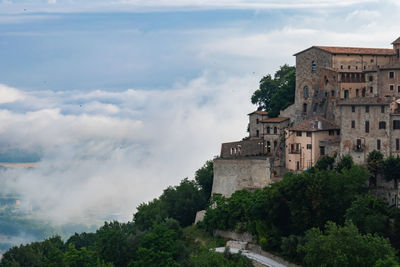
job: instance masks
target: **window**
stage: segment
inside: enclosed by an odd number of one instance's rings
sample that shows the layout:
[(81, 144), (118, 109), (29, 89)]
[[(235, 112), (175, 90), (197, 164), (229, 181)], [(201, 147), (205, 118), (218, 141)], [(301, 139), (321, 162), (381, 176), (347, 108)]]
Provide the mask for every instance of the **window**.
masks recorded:
[(398, 85), (398, 93), (400, 93), (400, 85)]
[(396, 55), (398, 59), (400, 56), (400, 49), (396, 49)]
[(352, 112), (355, 112), (355, 106), (353, 106), (355, 105), (351, 106), (352, 110)]
[(274, 127), (274, 134), (277, 134), (277, 127)]
[(329, 136), (334, 136), (334, 130), (329, 130)]
[(256, 137), (259, 137), (259, 130), (256, 130)]
[(271, 145), (270, 141), (267, 141), (267, 152), (270, 153), (271, 151)]
[(343, 65), (341, 65), (340, 68), (343, 69)]
[(356, 147), (357, 149), (361, 149), (361, 139), (357, 139), (356, 142)]
[(306, 113), (307, 111), (307, 105), (305, 102), (303, 105), (303, 113)]
[(256, 124), (259, 124), (259, 119), (257, 117), (256, 122)]
[(317, 110), (318, 103), (315, 103), (313, 107), (313, 112), (316, 112)]
[(369, 133), (369, 121), (365, 121), (365, 132), (368, 133)]
[(340, 129), (337, 130), (337, 134), (339, 137), (340, 133)]
[(366, 90), (364, 87), (362, 90), (362, 97), (365, 97), (366, 95)]
[(385, 113), (385, 106), (381, 106), (381, 113)]
[(347, 99), (349, 98), (349, 91), (348, 90), (344, 90), (344, 98)]
[(389, 73), (389, 78), (393, 79), (394, 77), (394, 72), (392, 71), (390, 72)]
[(312, 135), (312, 132), (306, 132), (306, 136), (309, 137), (313, 136)]
[(355, 128), (355, 121), (353, 119), (351, 122), (351, 128)]
[(393, 129), (400, 129), (400, 120), (393, 120)]
[(371, 75), (370, 74), (369, 78), (368, 78), (371, 83), (373, 80), (373, 76)]
[(309, 96), (309, 90), (308, 86), (305, 86), (303, 90), (304, 92), (303, 91), (304, 95), (304, 98), (308, 98)]
[(356, 89), (356, 97), (359, 97), (359, 89)]
[(367, 106), (369, 105), (365, 106), (365, 112), (368, 113), (369, 113), (369, 106)]
[(379, 129), (386, 129), (386, 122), (384, 121), (380, 121), (379, 124)]
[(278, 148), (277, 147), (277, 141), (274, 141), (274, 149)]
[(397, 151), (400, 150), (400, 140), (398, 137), (396, 140), (396, 149)]
[(390, 92), (391, 91), (395, 90), (394, 89), (394, 85), (393, 84), (389, 85)]
[(315, 61), (312, 61), (312, 72), (315, 72), (316, 70), (316, 65)]
[[(335, 95), (335, 91), (333, 89), (331, 92), (331, 96), (334, 97)], [(400, 86), (399, 87), (400, 89)]]
[(323, 156), (325, 155), (325, 147), (324, 146), (320, 146), (320, 155)]
[(302, 132), (301, 131), (297, 131), (296, 134), (296, 136), (302, 136)]
[(377, 150), (380, 150), (381, 148), (381, 140), (379, 139), (377, 139)]
[(312, 145), (311, 144), (307, 144), (307, 146), (306, 146), (308, 150), (311, 150), (312, 149)]
[(351, 67), (349, 64), (348, 67), (349, 71)]
[(267, 127), (267, 134), (270, 134), (270, 127)]

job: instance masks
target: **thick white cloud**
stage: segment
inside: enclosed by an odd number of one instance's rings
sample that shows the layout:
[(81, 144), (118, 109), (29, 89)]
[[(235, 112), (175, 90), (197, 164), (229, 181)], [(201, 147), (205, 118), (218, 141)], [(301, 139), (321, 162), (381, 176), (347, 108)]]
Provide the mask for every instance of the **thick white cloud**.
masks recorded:
[[(18, 105), (24, 111), (24, 106), (36, 101), (35, 110), (21, 113), (3, 108), (0, 112), (0, 138), (3, 145), (8, 147), (39, 151), (43, 157), (34, 169), (12, 169), (0, 173), (2, 190), (20, 194), (24, 203), (29, 203), (34, 211), (34, 215), (55, 222), (95, 222), (112, 217), (124, 220), (130, 219), (137, 205), (161, 194), (163, 189), (170, 185), (178, 184), (183, 177), (193, 177), (194, 171), (206, 161), (219, 153), (221, 142), (239, 140), (246, 135), (247, 118), (246, 114), (253, 109), (249, 99), (258, 82), (254, 77), (239, 77), (235, 78), (206, 73), (200, 77), (170, 90), (162, 91), (155, 90), (151, 91), (129, 90), (122, 92), (93, 91), (88, 93), (76, 92), (30, 92), (26, 102), (20, 101)], [(51, 108), (47, 107), (51, 101)]]
[(24, 99), (24, 94), (16, 89), (2, 84), (0, 84), (0, 104), (15, 102), (15, 101)]

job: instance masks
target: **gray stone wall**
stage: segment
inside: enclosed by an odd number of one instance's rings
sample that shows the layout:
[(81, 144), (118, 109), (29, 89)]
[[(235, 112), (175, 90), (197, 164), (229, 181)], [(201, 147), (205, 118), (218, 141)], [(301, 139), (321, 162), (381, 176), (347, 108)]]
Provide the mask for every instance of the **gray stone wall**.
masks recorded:
[(223, 143), (221, 147), (221, 158), (235, 158), (253, 156), (259, 156), (264, 155), (266, 150), (265, 147), (265, 143), (263, 139), (259, 138), (260, 139), (254, 139), (239, 141), (235, 142)]
[[(355, 105), (355, 112), (352, 112), (352, 106), (339, 106), (340, 108), (341, 120), (340, 118), (341, 135), (340, 154), (345, 155), (350, 154), (353, 158), (354, 162), (358, 164), (364, 164), (367, 158), (368, 153), (377, 148), (377, 140), (379, 139), (381, 143), (381, 147), (380, 150), (385, 157), (390, 155), (390, 125), (389, 106), (385, 104), (385, 112), (381, 113), (381, 105), (369, 105), (369, 112), (366, 112), (366, 105)], [(386, 129), (379, 129), (379, 122), (386, 122)], [(360, 149), (356, 149), (357, 139), (360, 139), (362, 144)], [(366, 121), (369, 121), (369, 132), (365, 132), (365, 127)], [(355, 121), (355, 128), (352, 128), (352, 121)]]
[[(379, 82), (379, 94), (381, 97), (386, 96), (400, 96), (399, 88), (400, 84), (400, 70), (394, 70), (386, 69), (384, 70), (380, 70), (379, 73), (378, 84)], [(391, 79), (389, 75), (391, 71), (392, 72), (394, 73), (394, 77), (392, 78)], [(390, 85), (393, 85), (393, 90), (390, 90)]]
[(263, 157), (258, 158), (227, 159), (214, 159), (214, 178), (212, 190), (212, 194), (215, 193), (221, 194), (228, 197), (232, 195), (235, 191), (243, 189), (253, 190), (258, 188), (262, 188), (269, 185), (271, 181), (270, 159)]
[[(330, 68), (332, 65), (332, 58), (331, 54), (316, 48), (312, 48), (302, 53), (296, 55), (296, 87), (295, 102), (296, 108), (298, 112), (294, 114), (295, 116), (292, 121), (296, 123), (300, 122), (306, 119), (309, 111), (312, 110), (313, 97), (320, 89), (322, 70), (326, 68)], [(308, 86), (308, 98), (304, 93), (304, 88)], [(303, 104), (307, 104), (307, 111), (303, 113)], [(312, 65), (313, 60), (315, 63), (315, 71), (313, 70)]]
[[(252, 140), (254, 138), (258, 138), (262, 136), (262, 130), (263, 132), (262, 124), (260, 121), (267, 118), (269, 116), (265, 115), (261, 115), (256, 113), (252, 113), (254, 114), (249, 115), (249, 136)], [(258, 130), (258, 134), (257, 136), (257, 132)]]

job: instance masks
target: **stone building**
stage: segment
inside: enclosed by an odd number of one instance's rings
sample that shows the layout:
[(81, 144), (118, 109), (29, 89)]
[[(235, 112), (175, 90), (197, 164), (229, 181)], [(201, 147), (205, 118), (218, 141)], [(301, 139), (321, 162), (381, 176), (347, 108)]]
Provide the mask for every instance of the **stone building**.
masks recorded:
[(273, 182), (273, 178), (289, 171), (303, 171), (313, 166), (324, 155), (351, 155), (356, 163), (365, 164), (368, 153), (375, 149), (381, 151), (385, 157), (391, 155), (400, 155), (400, 37), (392, 43), (392, 48), (372, 48), (313, 46), (295, 54), (296, 60), (296, 88), (294, 104), (281, 112), (279, 118), (269, 118), (266, 111), (256, 111), (249, 114), (249, 137), (245, 140), (222, 144), (220, 157), (214, 160), (214, 181), (213, 192), (229, 195), (238, 189), (263, 187)]

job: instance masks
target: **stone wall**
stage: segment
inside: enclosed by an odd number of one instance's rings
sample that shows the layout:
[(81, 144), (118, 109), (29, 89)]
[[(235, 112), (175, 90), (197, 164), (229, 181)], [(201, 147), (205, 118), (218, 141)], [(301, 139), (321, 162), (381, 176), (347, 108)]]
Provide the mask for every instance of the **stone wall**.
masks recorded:
[(243, 189), (253, 190), (258, 188), (262, 188), (269, 185), (271, 181), (270, 159), (265, 157), (260, 157), (258, 158), (225, 159), (222, 158), (214, 159), (214, 178), (212, 190), (212, 193), (218, 193), (228, 197), (232, 195), (235, 191)]
[[(389, 106), (383, 103), (380, 105), (369, 105), (369, 111), (367, 112), (366, 105), (354, 105), (354, 113), (351, 105), (340, 106), (341, 116), (340, 123), (341, 133), (340, 154), (345, 155), (350, 154), (356, 164), (364, 164), (367, 158), (368, 153), (375, 149), (378, 149), (377, 144), (378, 140), (380, 140), (380, 150), (383, 154), (386, 157), (390, 155), (390, 138), (389, 138), (391, 129), (389, 111)], [(385, 122), (386, 126), (385, 129), (379, 129), (379, 122)], [(369, 133), (366, 132), (366, 121), (369, 121)], [(357, 139), (361, 140), (361, 147), (357, 149)], [(385, 112), (382, 113), (381, 106), (384, 106)], [(355, 127), (352, 129), (352, 121), (354, 121)]]
[(223, 143), (221, 147), (221, 158), (234, 158), (250, 156), (259, 156), (264, 155), (266, 150), (264, 142), (264, 140), (259, 138), (260, 139), (254, 139), (239, 141), (235, 142)]
[[(295, 116), (292, 120), (296, 124), (308, 118), (308, 113), (312, 110), (313, 98), (314, 95), (317, 94), (320, 89), (321, 79), (323, 69), (330, 68), (332, 65), (332, 55), (329, 53), (316, 48), (312, 48), (301, 53), (296, 55), (296, 85), (295, 104), (297, 112), (294, 114)], [(305, 104), (307, 105), (306, 112), (303, 112), (303, 106)], [(306, 86), (308, 89), (308, 96), (305, 92), (304, 89)], [(315, 71), (312, 67), (312, 62), (316, 63), (315, 64)]]

